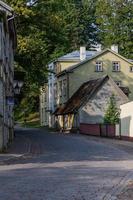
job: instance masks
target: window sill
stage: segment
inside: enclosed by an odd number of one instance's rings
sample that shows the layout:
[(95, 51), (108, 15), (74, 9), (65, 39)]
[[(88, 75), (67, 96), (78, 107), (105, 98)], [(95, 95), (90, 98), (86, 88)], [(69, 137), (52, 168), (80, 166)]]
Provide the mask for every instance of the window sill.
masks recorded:
[(120, 71), (112, 70), (112, 72), (122, 72)]
[(96, 71), (94, 72), (103, 72), (103, 70), (101, 71), (94, 70)]

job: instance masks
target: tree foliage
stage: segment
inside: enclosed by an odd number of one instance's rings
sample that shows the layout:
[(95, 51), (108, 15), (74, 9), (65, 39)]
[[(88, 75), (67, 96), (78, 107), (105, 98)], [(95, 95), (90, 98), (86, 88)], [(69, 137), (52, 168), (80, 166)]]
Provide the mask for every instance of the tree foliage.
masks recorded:
[(18, 50), (16, 54), (16, 60), (19, 64), (26, 72), (29, 79), (31, 83), (41, 84), (42, 80), (46, 78), (47, 73), (47, 69), (46, 67), (47, 63), (61, 55), (62, 55), (73, 50), (77, 50), (81, 45), (86, 45), (88, 49), (93, 43), (100, 42), (106, 47), (110, 47), (112, 43), (118, 44), (120, 48), (120, 52), (127, 57), (132, 58), (133, 34), (132, 30), (133, 22), (133, 1), (118, 0), (120, 1), (113, 0), (109, 1), (105, 0), (39, 0), (33, 5), (31, 4), (29, 7), (28, 0), (5, 0), (14, 8), (16, 15), (16, 25), (18, 37)]
[(119, 45), (120, 49), (120, 53), (128, 58), (133, 58), (133, 34), (132, 30), (133, 24), (133, 1), (119, 0), (79, 0), (32, 0), (32, 2), (37, 2), (32, 4), (30, 0), (4, 0), (14, 8), (16, 25), (18, 40), (18, 46), (15, 58), (16, 64), (16, 68), (25, 72), (25, 88), (23, 89), (24, 97), (28, 94), (34, 91), (34, 95), (38, 95), (39, 88), (42, 83), (47, 80), (48, 69), (47, 68), (47, 64), (58, 57), (71, 51), (79, 49), (79, 46), (84, 45), (89, 49), (90, 46), (98, 42), (102, 43), (105, 47), (109, 47), (115, 43)]
[(120, 113), (119, 109), (117, 107), (115, 97), (113, 94), (110, 98), (109, 104), (106, 112), (104, 118), (104, 123), (109, 124), (115, 124), (119, 123), (119, 119)]
[[(25, 0), (6, 0), (7, 3), (14, 8), (17, 34), (18, 42), (18, 47), (16, 53), (15, 59), (16, 65), (17, 70), (21, 70), (25, 72), (25, 84), (23, 90), (23, 97), (27, 99), (31, 98), (37, 99), (38, 94), (40, 85), (47, 80), (48, 69), (47, 68), (47, 63), (61, 55), (62, 55), (73, 50), (77, 50), (81, 44), (86, 44), (88, 48), (92, 42), (96, 41), (97, 34), (96, 27), (92, 25), (95, 24), (95, 20), (94, 13), (95, 7), (92, 0), (86, 0), (82, 1), (78, 0), (41, 0), (37, 1), (34, 5), (30, 4)], [(27, 107), (31, 108), (31, 101), (26, 100), (22, 102), (27, 102)], [(35, 104), (38, 101), (32, 101)]]
[(109, 0), (111, 1), (105, 0), (98, 0), (96, 4), (96, 9), (97, 23), (100, 30), (100, 38), (105, 47), (110, 47), (112, 43), (113, 44), (118, 44), (119, 46), (120, 53), (128, 58), (133, 58), (133, 1), (129, 0), (128, 1), (124, 0)]
[(16, 62), (18, 62), (26, 72), (28, 77), (32, 84), (32, 82), (40, 84), (46, 78), (47, 70), (46, 66), (48, 62), (54, 59), (63, 54), (68, 52), (79, 48), (79, 46), (83, 44), (90, 48), (90, 43), (95, 43), (97, 39), (97, 30), (95, 25), (95, 1), (89, 0), (57, 0), (42, 0), (36, 1), (36, 4), (32, 5), (27, 4), (26, 0), (6, 0), (14, 9), (16, 14), (16, 25), (18, 37), (18, 49), (16, 55)]

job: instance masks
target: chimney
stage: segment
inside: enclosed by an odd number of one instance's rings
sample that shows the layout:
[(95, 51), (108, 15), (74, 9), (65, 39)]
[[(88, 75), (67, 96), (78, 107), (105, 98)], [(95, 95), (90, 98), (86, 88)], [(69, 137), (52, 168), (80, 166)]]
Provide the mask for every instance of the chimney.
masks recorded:
[(118, 53), (118, 45), (113, 44), (111, 47), (111, 50), (117, 53)]
[(97, 50), (95, 51), (101, 52), (102, 50), (102, 45), (101, 44), (97, 44), (95, 48)]
[(81, 47), (80, 48), (80, 60), (82, 61), (86, 59), (86, 48), (87, 47), (83, 46)]

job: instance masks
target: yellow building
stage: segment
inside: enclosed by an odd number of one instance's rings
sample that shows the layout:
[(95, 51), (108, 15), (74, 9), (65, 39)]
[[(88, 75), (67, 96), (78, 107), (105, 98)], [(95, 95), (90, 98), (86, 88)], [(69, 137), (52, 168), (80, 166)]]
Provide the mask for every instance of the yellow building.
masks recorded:
[[(101, 49), (90, 51), (86, 51), (84, 47), (80, 48), (80, 51), (76, 51), (61, 57), (51, 64), (50, 65), (50, 70), (54, 70), (55, 74), (50, 74), (48, 80), (48, 93), (47, 91), (48, 99), (46, 108), (47, 106), (46, 112), (49, 112), (48, 115), (45, 113), (48, 119), (47, 125), (54, 126), (55, 122), (54, 115), (53, 113), (60, 107), (66, 104), (66, 103), (79, 88), (82, 84), (92, 79), (100, 78), (107, 75), (112, 78), (115, 82), (123, 91), (129, 98), (131, 101), (133, 98), (133, 62), (122, 56), (118, 53), (118, 48), (116, 45), (112, 45), (111, 49), (106, 49), (101, 52)], [(45, 119), (41, 119), (42, 123)]]
[(88, 81), (88, 80), (102, 77), (106, 75), (109, 75), (124, 92), (127, 96), (128, 95), (130, 100), (133, 100), (133, 62), (125, 58), (116, 52), (111, 50), (112, 49), (106, 49), (96, 54), (90, 58), (70, 67), (67, 69), (57, 74), (58, 94), (59, 94), (58, 98), (57, 105), (63, 105), (77, 90), (83, 83)]
[(80, 51), (74, 51), (63, 56), (58, 58), (57, 60), (48, 64), (48, 68), (50, 72), (48, 78), (48, 82), (43, 86), (47, 89), (42, 91), (42, 88), (40, 88), (40, 122), (42, 126), (46, 126), (48, 125), (49, 127), (53, 126), (54, 120), (53, 113), (55, 110), (60, 104), (60, 98), (62, 94), (62, 96), (63, 101), (64, 101), (69, 98), (67, 89), (67, 82), (70, 80), (65, 80), (70, 77), (68, 77), (64, 80), (60, 81), (58, 81), (58, 77), (56, 75), (68, 69), (68, 68), (76, 65), (84, 60), (88, 59), (96, 54), (97, 53), (96, 49), (95, 51), (86, 51), (85, 47), (80, 47)]

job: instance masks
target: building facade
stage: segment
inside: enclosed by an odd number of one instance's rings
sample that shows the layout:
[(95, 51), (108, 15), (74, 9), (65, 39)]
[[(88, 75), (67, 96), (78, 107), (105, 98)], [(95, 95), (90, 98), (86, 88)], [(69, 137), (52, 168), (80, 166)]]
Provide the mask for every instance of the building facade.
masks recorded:
[[(67, 80), (67, 76), (69, 76), (69, 82), (65, 83), (67, 84), (69, 95), (68, 93), (69, 98), (74, 94), (81, 85), (83, 83), (91, 79), (99, 78), (108, 75), (115, 81), (118, 86), (126, 90), (127, 88), (127, 92), (129, 96), (129, 99), (132, 100), (133, 98), (133, 62), (123, 57), (119, 54), (115, 52), (110, 49), (106, 49), (89, 59), (69, 68), (68, 70), (64, 71), (57, 75), (58, 79), (58, 83), (64, 80)], [(63, 104), (69, 99), (65, 98), (64, 100), (61, 94), (59, 100), (60, 104)]]
[(17, 43), (16, 40), (16, 36), (14, 20), (14, 16), (12, 8), (10, 7), (6, 4), (1, 1), (0, 2), (0, 151), (1, 151), (5, 148), (6, 148), (9, 142), (12, 141), (14, 135), (13, 132), (14, 123), (13, 120), (13, 106), (14, 102), (13, 101), (14, 93), (13, 89), (14, 73), (14, 67), (13, 69), (14, 61), (14, 54), (16, 47)]
[(109, 105), (110, 97), (113, 96), (116, 102), (117, 109), (118, 108), (120, 108), (120, 105), (129, 101), (128, 97), (123, 93), (123, 92), (109, 76), (106, 76), (102, 78), (92, 79), (82, 84), (79, 88), (66, 103), (64, 106), (62, 106), (58, 109), (54, 113), (57, 118), (58, 124), (59, 129), (66, 131), (82, 130), (82, 126), (86, 127), (86, 130), (89, 126), (90, 128), (90, 133), (91, 131), (91, 125), (98, 124), (104, 124), (104, 117), (106, 112)]
[(126, 103), (121, 105), (120, 107), (121, 111), (120, 118), (121, 121), (120, 122), (121, 138), (126, 140), (130, 140), (133, 141), (133, 101)]
[[(52, 115), (54, 120), (54, 113), (58, 108), (65, 105), (66, 103), (79, 88), (83, 83), (88, 81), (89, 80), (94, 79), (101, 78), (104, 76), (109, 75), (115, 82), (123, 91), (129, 98), (131, 101), (133, 98), (133, 62), (130, 60), (125, 58), (118, 53), (118, 46), (112, 44), (111, 49), (106, 49), (104, 50), (98, 49), (98, 51), (85, 51), (85, 48), (84, 50), (79, 52), (78, 53), (78, 59), (75, 59), (75, 56), (71, 57), (71, 62), (69, 61), (70, 57), (69, 59), (70, 54), (67, 55), (58, 59), (53, 66), (53, 69), (55, 73), (53, 76), (54, 84), (48, 84), (48, 89), (53, 88), (52, 91), (53, 92), (51, 96), (53, 103), (53, 109), (51, 113), (52, 113)], [(54, 126), (55, 120), (53, 122), (52, 126)], [(49, 102), (47, 102), (47, 106), (49, 106)], [(83, 53), (83, 57), (81, 53), (81, 52)]]
[[(63, 93), (64, 101), (67, 95), (67, 99), (69, 98), (67, 89), (67, 85), (66, 82), (67, 82), (69, 78), (67, 75), (67, 80), (65, 79), (61, 82), (58, 81), (58, 79), (57, 74), (61, 73), (61, 72), (66, 70), (70, 67), (75, 65), (83, 61), (84, 60), (88, 59), (92, 56), (96, 54), (99, 51), (94, 50), (90, 51), (86, 51), (85, 47), (80, 47), (80, 51), (74, 51), (63, 56), (58, 58), (58, 59), (48, 64), (49, 75), (48, 76), (48, 82), (47, 84), (45, 83), (43, 87), (40, 88), (40, 123), (42, 126), (46, 126), (53, 127), (55, 122), (53, 113), (60, 104), (60, 96), (63, 91)], [(47, 90), (43, 90), (42, 92), (42, 88), (46, 87), (47, 86)], [(46, 97), (47, 95), (47, 99)]]

